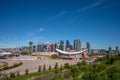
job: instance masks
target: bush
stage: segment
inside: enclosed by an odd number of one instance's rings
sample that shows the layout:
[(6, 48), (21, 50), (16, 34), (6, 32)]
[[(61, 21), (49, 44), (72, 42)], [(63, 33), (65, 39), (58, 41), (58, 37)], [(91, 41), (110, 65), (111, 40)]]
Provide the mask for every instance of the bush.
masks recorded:
[(84, 60), (82, 60), (81, 65), (87, 65), (87, 62)]
[(49, 70), (51, 70), (51, 65), (49, 65)]
[(3, 69), (6, 70), (8, 69), (8, 63), (6, 62), (4, 62)]
[(43, 71), (47, 70), (46, 69), (45, 63), (43, 66)]
[(61, 64), (60, 69), (61, 70), (63, 70), (63, 66)]
[(58, 63), (56, 63), (54, 69), (58, 69)]
[(65, 63), (64, 66), (64, 68), (69, 69), (70, 65), (69, 67), (69, 63)]
[(0, 79), (1, 80), (10, 80), (10, 79), (7, 74), (3, 74), (3, 75)]
[(11, 72), (10, 75), (10, 77), (15, 77), (15, 73)]
[(41, 66), (39, 66), (38, 72), (41, 72)]
[(18, 70), (16, 73), (16, 76), (20, 76), (20, 72)]
[(27, 68), (25, 71), (25, 75), (28, 75), (29, 71)]

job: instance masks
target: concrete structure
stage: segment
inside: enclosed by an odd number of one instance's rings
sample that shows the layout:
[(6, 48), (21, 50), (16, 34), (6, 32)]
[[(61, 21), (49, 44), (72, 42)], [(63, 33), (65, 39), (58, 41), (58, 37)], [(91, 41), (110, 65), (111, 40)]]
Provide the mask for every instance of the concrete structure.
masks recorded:
[(82, 58), (88, 58), (87, 54), (85, 53), (87, 49), (86, 49), (79, 51), (75, 52), (73, 51), (69, 52), (60, 50), (61, 49), (56, 49), (57, 53), (56, 55), (60, 58), (65, 59), (74, 59), (78, 60)]
[(13, 56), (15, 55), (9, 52), (0, 52), (0, 59), (6, 59)]

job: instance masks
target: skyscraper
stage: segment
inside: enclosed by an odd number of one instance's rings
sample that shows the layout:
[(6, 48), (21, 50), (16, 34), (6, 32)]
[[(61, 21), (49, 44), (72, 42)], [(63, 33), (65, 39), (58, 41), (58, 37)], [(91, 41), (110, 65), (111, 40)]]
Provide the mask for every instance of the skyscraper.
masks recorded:
[(116, 53), (120, 52), (119, 51), (118, 46), (116, 46)]
[(35, 44), (33, 47), (33, 52), (37, 52), (37, 49)]
[(65, 51), (64, 41), (62, 39), (60, 42), (59, 49)]
[(40, 52), (40, 42), (37, 46), (37, 52)]
[(70, 48), (70, 43), (68, 39), (66, 42), (66, 50), (68, 50), (69, 52)]
[(116, 51), (118, 51), (119, 50), (117, 45), (116, 47)]
[(29, 44), (29, 50), (32, 54), (33, 50), (33, 42), (30, 41)]
[(112, 48), (110, 46), (108, 51), (111, 52), (112, 50)]
[(80, 40), (79, 39), (75, 39), (77, 40), (74, 40), (74, 49), (75, 51), (79, 51), (82, 50), (82, 45)]
[(87, 44), (88, 54), (91, 54), (91, 46), (90, 42), (87, 42)]

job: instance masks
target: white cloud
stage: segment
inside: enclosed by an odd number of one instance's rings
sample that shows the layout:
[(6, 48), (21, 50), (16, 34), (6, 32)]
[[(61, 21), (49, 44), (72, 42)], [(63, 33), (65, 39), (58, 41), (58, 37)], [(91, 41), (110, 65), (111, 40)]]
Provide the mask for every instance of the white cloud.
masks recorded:
[(63, 16), (68, 12), (66, 11), (62, 11), (53, 16), (47, 19), (50, 20), (54, 20)]
[(32, 31), (28, 33), (28, 36), (32, 36), (44, 31), (44, 28), (42, 27), (34, 31)]
[(44, 30), (43, 26), (42, 28), (39, 29), (39, 32), (45, 31)]
[(73, 12), (73, 14), (75, 14), (88, 9), (95, 7), (100, 5), (104, 0), (100, 0), (94, 3), (83, 7)]

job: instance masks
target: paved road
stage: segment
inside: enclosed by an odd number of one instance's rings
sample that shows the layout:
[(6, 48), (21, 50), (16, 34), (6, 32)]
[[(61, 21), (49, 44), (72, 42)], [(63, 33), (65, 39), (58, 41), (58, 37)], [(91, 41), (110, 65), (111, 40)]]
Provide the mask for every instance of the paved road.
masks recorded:
[[(31, 72), (34, 72), (38, 71), (38, 68), (40, 64), (43, 68), (43, 66), (45, 63), (47, 70), (50, 64), (52, 68), (54, 67), (56, 62), (58, 63), (58, 66), (64, 65), (65, 63), (74, 64), (75, 64), (79, 61), (73, 60), (62, 60), (58, 59), (60, 60), (55, 59), (51, 59), (48, 57), (43, 56), (42, 55), (41, 60), (17, 60), (15, 61), (20, 61), (24, 64), (20, 66), (19, 67), (7, 70), (6, 71), (2, 71), (2, 73), (8, 73), (13, 72), (20, 71), (20, 74), (25, 74), (25, 69), (27, 68), (31, 74)], [(9, 59), (9, 61), (10, 61), (10, 60)]]

